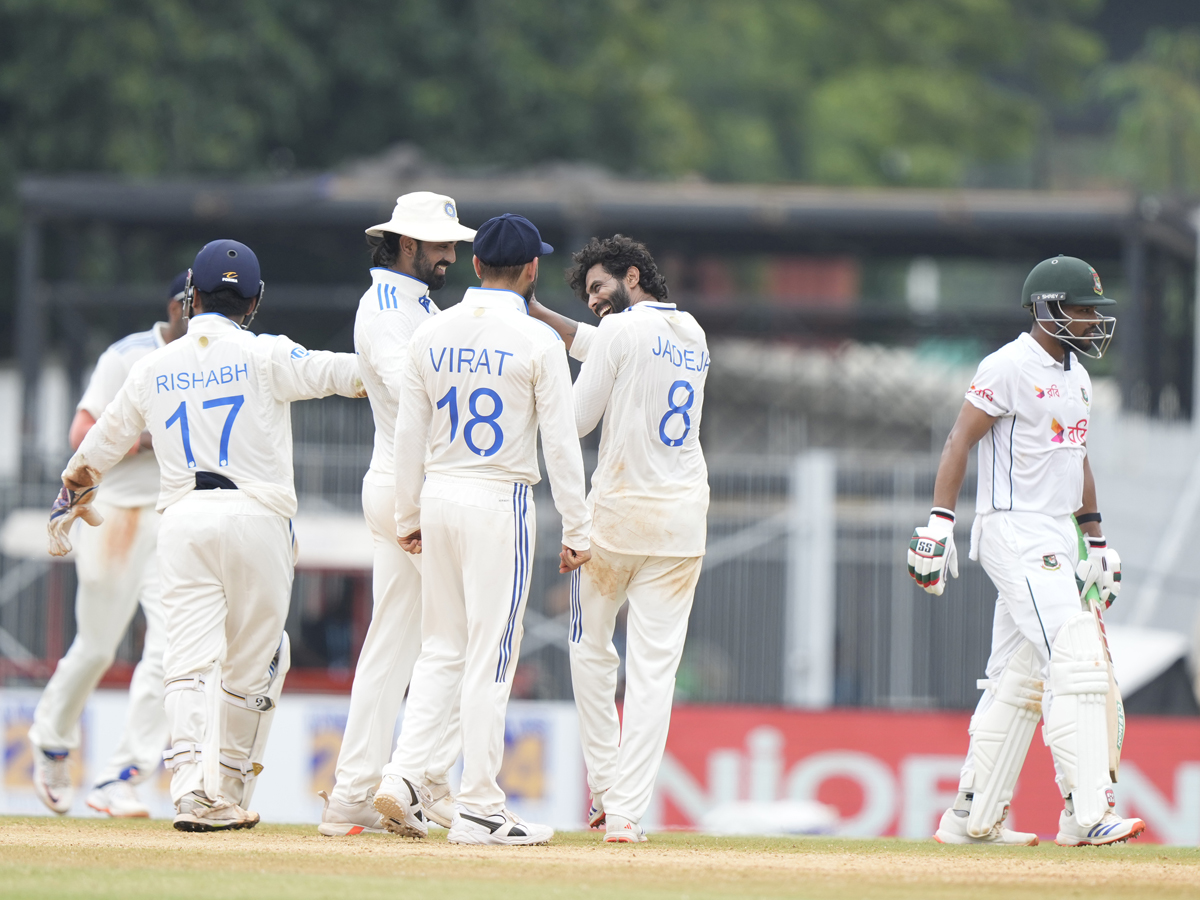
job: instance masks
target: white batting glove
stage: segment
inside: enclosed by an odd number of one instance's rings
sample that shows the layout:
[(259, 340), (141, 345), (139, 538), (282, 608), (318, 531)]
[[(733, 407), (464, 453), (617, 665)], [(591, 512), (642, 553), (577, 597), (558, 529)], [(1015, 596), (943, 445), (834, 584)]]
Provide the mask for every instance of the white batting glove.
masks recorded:
[(928, 593), (940, 596), (944, 590), (948, 572), (950, 577), (958, 578), (957, 554), (953, 536), (954, 524), (954, 512), (941, 508), (933, 508), (928, 525), (914, 530), (907, 554), (909, 575)]
[(103, 522), (103, 517), (91, 505), (95, 496), (96, 487), (90, 487), (77, 491), (72, 490), (64, 486), (53, 504), (47, 529), (48, 535), (48, 552), (54, 556), (64, 556), (73, 548), (69, 539), (69, 531), (76, 518), (82, 518), (88, 525), (97, 526)]
[(1106, 538), (1086, 536), (1088, 551), (1087, 557), (1079, 562), (1076, 571), (1076, 577), (1081, 597), (1085, 596), (1090, 588), (1095, 585), (1106, 608), (1110, 607), (1121, 590), (1121, 561), (1119, 555), (1114, 549), (1108, 548)]

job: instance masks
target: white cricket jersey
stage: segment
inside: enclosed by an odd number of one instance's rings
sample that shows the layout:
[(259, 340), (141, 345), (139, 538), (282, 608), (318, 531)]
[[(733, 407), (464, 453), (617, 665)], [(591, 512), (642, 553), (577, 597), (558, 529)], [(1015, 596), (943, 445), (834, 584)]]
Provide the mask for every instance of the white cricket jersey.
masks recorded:
[(354, 354), (309, 351), (284, 336), (252, 334), (220, 314), (208, 313), (192, 317), (186, 336), (140, 359), (132, 368), (126, 382), (68, 463), (64, 478), (88, 465), (102, 474), (115, 465), (144, 429), (151, 432), (162, 476), (157, 508), (161, 511), (193, 491), (197, 471), (213, 472), (232, 480), (238, 488), (279, 515), (289, 517), (295, 514), (290, 402), (338, 394), (349, 397), (363, 396), (358, 360)]
[(428, 286), (416, 278), (381, 267), (371, 268), (372, 284), (361, 298), (355, 321), (354, 337), (355, 349), (359, 355), (362, 377), (372, 409), (375, 427), (374, 447), (370, 467), (364, 480), (371, 483), (391, 486), (394, 482), (394, 455), (396, 411), (406, 346), (416, 328), (439, 310), (428, 295)]
[[(131, 334), (111, 345), (99, 358), (77, 407), (99, 420), (104, 410), (118, 394), (133, 364), (166, 343), (163, 336), (167, 323), (159, 322), (147, 331)], [(97, 493), (97, 498), (117, 507), (129, 508), (153, 505), (157, 499), (159, 491), (159, 467), (153, 450), (143, 449), (133, 456), (126, 456), (111, 469)]]
[(1075, 513), (1082, 504), (1087, 432), (1092, 382), (1076, 356), (1067, 371), (1029, 335), (1025, 333), (982, 360), (965, 398), (984, 413), (998, 418), (978, 447), (978, 483), (976, 509), (978, 514), (1011, 510), (1059, 516)]
[(422, 324), (410, 338), (397, 418), (395, 454), (398, 534), (408, 534), (420, 527), (419, 501), (425, 474), (536, 484), (540, 479), (537, 455), (537, 432), (541, 430), (542, 448), (556, 506), (563, 520), (563, 543), (576, 550), (587, 550), (590, 521), (585, 504), (582, 456), (575, 428), (570, 373), (563, 342), (550, 327), (528, 316), (523, 297), (509, 290), (470, 288), (461, 303)]
[(581, 437), (594, 429), (602, 416), (604, 421), (597, 467), (592, 477), (589, 505), (593, 517), (592, 540), (607, 550), (624, 554), (685, 557), (704, 555), (706, 540), (706, 518), (709, 501), (708, 473), (699, 438), (705, 383), (710, 361), (704, 331), (692, 316), (671, 303), (644, 301), (602, 319), (598, 328), (581, 324), (572, 346), (572, 355), (585, 361), (574, 386), (576, 424)]

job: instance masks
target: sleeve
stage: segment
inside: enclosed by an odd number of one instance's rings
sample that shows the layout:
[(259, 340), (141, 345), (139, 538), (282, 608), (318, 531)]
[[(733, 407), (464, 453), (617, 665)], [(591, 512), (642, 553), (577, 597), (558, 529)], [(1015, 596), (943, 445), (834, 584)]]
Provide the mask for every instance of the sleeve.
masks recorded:
[(83, 485), (98, 484), (105, 473), (124, 457), (146, 428), (144, 407), (139, 398), (136, 378), (139, 371), (135, 367), (110, 404), (106, 405), (95, 426), (88, 430), (79, 448), (71, 458), (62, 474), (63, 480)]
[(105, 409), (118, 394), (129, 372), (129, 368), (121, 354), (109, 348), (98, 359), (87, 386), (77, 406), (77, 410), (87, 411), (94, 419), (99, 419)]
[(433, 410), (411, 348), (400, 355), (402, 360), (402, 379), (397, 396), (398, 406), (396, 420), (394, 463), (396, 494), (396, 530), (398, 536), (407, 536), (420, 528), (420, 496), (424, 480), (424, 468)]
[(271, 392), (277, 399), (287, 402), (325, 397), (334, 394), (352, 398), (366, 396), (359, 370), (359, 363), (356, 354), (325, 351), (311, 351), (283, 336), (268, 338), (274, 342), (269, 357), (268, 378)]
[(575, 550), (590, 550), (591, 519), (586, 507), (582, 453), (575, 430), (569, 366), (563, 343), (556, 340), (539, 355), (534, 372), (534, 397), (544, 457), (555, 505), (563, 521), (562, 543)]
[(589, 326), (595, 334), (589, 357), (583, 364), (573, 389), (575, 421), (578, 436), (582, 437), (592, 431), (598, 424), (608, 404), (619, 365), (623, 357), (624, 329), (614, 327), (602, 330)]
[(1018, 373), (1016, 363), (996, 353), (985, 358), (980, 364), (965, 396), (966, 400), (988, 415), (995, 417), (1004, 417), (1012, 414), (1016, 404), (1015, 389)]
[(584, 322), (578, 322), (576, 334), (573, 339), (569, 355), (579, 361), (584, 361), (587, 357), (591, 347), (599, 331), (598, 327)]
[[(396, 310), (386, 310), (375, 318), (371, 325), (365, 356), (393, 398), (398, 397), (402, 385), (406, 356), (405, 350), (418, 323)], [(373, 350), (376, 346), (387, 348), (387, 352), (377, 353)]]

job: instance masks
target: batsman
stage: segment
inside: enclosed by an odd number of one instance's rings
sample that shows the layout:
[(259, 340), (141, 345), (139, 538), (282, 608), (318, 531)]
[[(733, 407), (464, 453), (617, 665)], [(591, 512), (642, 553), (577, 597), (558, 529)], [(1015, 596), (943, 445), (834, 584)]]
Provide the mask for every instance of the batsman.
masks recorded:
[(1004, 828), (1013, 792), (1040, 717), (1064, 804), (1055, 843), (1066, 846), (1109, 844), (1138, 836), (1146, 828), (1142, 819), (1118, 817), (1112, 807), (1125, 720), (1108, 653), (1100, 608), (1112, 603), (1120, 589), (1120, 559), (1103, 538), (1095, 485), (1086, 450), (1092, 384), (1078, 357), (1100, 358), (1111, 341), (1116, 320), (1100, 311), (1116, 302), (1104, 295), (1098, 273), (1083, 260), (1061, 255), (1035, 265), (1024, 283), (1022, 304), (1032, 313), (1032, 328), (982, 361), (940, 457), (929, 524), (916, 529), (908, 550), (909, 573), (929, 593), (942, 595), (948, 576), (958, 577), (954, 538), (955, 504), (964, 478), (970, 449), (978, 444), (978, 487), (969, 558), (978, 560), (998, 590), (991, 648), (981, 696), (969, 728), (970, 744), (954, 805), (942, 815), (935, 837), (940, 843), (1037, 845), (1037, 835)]

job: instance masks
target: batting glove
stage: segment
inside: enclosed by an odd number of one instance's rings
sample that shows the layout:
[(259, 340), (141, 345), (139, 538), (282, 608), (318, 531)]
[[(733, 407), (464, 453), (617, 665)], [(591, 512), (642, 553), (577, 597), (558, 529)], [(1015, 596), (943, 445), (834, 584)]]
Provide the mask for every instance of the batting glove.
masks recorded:
[(76, 519), (81, 518), (89, 525), (98, 526), (103, 522), (103, 517), (92, 506), (96, 490), (95, 486), (76, 491), (63, 486), (52, 507), (47, 528), (49, 540), (48, 552), (54, 556), (64, 556), (73, 548), (69, 539), (69, 530)]
[(952, 511), (940, 508), (933, 508), (928, 525), (914, 530), (907, 554), (909, 575), (928, 593), (940, 596), (944, 591), (947, 571), (950, 577), (958, 578), (957, 554), (953, 536), (955, 518)]
[(1119, 555), (1114, 549), (1108, 548), (1105, 538), (1087, 536), (1088, 554), (1086, 558), (1081, 560), (1076, 570), (1076, 578), (1081, 597), (1085, 596), (1090, 588), (1095, 585), (1106, 608), (1110, 607), (1121, 590), (1121, 561)]

